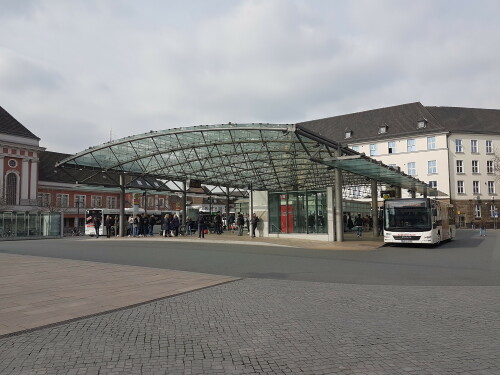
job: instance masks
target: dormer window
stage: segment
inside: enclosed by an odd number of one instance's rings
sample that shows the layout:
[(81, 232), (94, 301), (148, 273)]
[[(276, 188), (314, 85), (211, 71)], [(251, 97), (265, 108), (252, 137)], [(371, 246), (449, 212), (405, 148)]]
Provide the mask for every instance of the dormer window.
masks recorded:
[(422, 129), (426, 128), (427, 122), (427, 121), (424, 117), (424, 119), (418, 121), (417, 124), (417, 129)]
[(345, 133), (345, 137), (346, 139), (351, 138), (352, 138), (352, 130), (346, 130)]
[(379, 127), (379, 131), (378, 132), (379, 134), (383, 134), (387, 133), (388, 129), (388, 126), (387, 125), (383, 125)]

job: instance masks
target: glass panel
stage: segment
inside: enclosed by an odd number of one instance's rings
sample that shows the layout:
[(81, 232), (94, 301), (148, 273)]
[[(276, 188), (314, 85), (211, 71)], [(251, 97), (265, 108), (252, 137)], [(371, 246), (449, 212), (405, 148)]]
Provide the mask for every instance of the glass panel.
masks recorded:
[[(282, 208), (281, 201), (282, 193), (269, 193), (269, 205), (268, 203), (269, 211), (269, 233), (278, 233), (282, 232), (281, 213), (281, 206)], [(282, 195), (286, 198), (285, 194)], [(282, 206), (285, 207), (287, 206)]]

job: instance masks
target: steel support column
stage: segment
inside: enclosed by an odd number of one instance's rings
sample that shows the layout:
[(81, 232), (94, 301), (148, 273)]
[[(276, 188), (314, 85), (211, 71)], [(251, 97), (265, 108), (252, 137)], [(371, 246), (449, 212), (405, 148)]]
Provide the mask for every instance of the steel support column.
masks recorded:
[(126, 227), (125, 224), (125, 177), (122, 173), (119, 177), (120, 191), (120, 203), (119, 224), (119, 235), (120, 237), (124, 237), (126, 233), (125, 230)]
[(378, 206), (377, 185), (377, 181), (372, 179), (371, 182), (371, 187), (372, 209), (372, 222), (373, 234), (375, 237), (378, 236), (379, 232), (378, 223)]
[[(336, 167), (335, 172), (335, 218), (336, 240), (338, 242), (344, 242), (343, 213), (342, 188), (343, 185), (342, 170)], [(338, 148), (336, 154), (338, 157), (342, 156), (342, 152), (340, 148)]]

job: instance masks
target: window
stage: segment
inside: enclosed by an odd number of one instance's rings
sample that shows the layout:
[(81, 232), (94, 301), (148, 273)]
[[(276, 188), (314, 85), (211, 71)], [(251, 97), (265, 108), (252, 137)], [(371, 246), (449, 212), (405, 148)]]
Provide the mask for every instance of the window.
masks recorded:
[(56, 206), (59, 207), (69, 207), (69, 194), (56, 194)]
[(473, 181), (473, 194), (480, 194), (480, 188), (479, 181)]
[(487, 163), (487, 173), (490, 174), (494, 173), (494, 167), (493, 160), (488, 160)]
[(408, 139), (407, 142), (407, 151), (410, 152), (416, 151), (415, 143), (415, 139)]
[(350, 147), (353, 151), (359, 152), (359, 146), (354, 146), (354, 145)]
[(426, 119), (422, 119), (417, 122), (417, 129), (422, 129), (426, 128), (427, 121)]
[(491, 140), (486, 140), (486, 153), (493, 153), (493, 149), (492, 142)]
[(46, 207), (50, 206), (51, 200), (51, 194), (49, 193), (39, 193), (38, 196), (39, 205), (42, 207)]
[(112, 209), (116, 209), (117, 207), (117, 197), (111, 196), (107, 196), (106, 199), (106, 207)]
[(388, 127), (387, 125), (382, 125), (384, 126), (380, 126), (379, 129), (378, 133), (381, 134), (387, 133)]
[(463, 166), (463, 160), (457, 160), (456, 163), (456, 173), (464, 173)]
[(436, 149), (436, 141), (435, 136), (430, 136), (432, 137), (427, 137), (427, 150)]
[(376, 156), (377, 154), (377, 144), (370, 144), (370, 156)]
[(476, 140), (471, 140), (471, 153), (478, 153), (478, 141)]
[(476, 204), (475, 207), (475, 217), (477, 218), (481, 218), (481, 208), (479, 204)]
[(74, 207), (85, 208), (86, 206), (86, 195), (75, 195), (74, 198)]
[(409, 162), (408, 165), (408, 175), (416, 175), (416, 162)]
[(97, 208), (102, 207), (102, 196), (92, 196), (91, 199), (91, 204), (92, 208)]
[(462, 141), (461, 139), (457, 139), (455, 140), (456, 152), (463, 152), (463, 146)]
[(429, 181), (428, 185), (430, 188), (437, 189), (437, 181)]
[(388, 152), (389, 154), (394, 153), (396, 153), (396, 143), (394, 141), (390, 141), (389, 143), (388, 141)]
[(436, 160), (430, 160), (432, 161), (428, 161), (428, 174), (436, 174), (437, 172), (437, 164)]
[(496, 206), (492, 204), (490, 206), (490, 217), (495, 217), (497, 212)]
[(472, 163), (472, 173), (479, 173), (479, 167), (478, 162), (477, 160), (473, 160)]
[(352, 131), (350, 130), (346, 130), (345, 133), (345, 138), (347, 139), (352, 137)]
[(162, 209), (165, 208), (165, 199), (163, 198), (159, 198), (158, 201), (158, 209)]
[(147, 200), (147, 207), (150, 208), (154, 207), (155, 198), (153, 197), (148, 197)]
[(18, 176), (14, 173), (8, 173), (6, 179), (6, 204), (9, 205), (16, 205), (17, 203), (18, 178)]
[(464, 185), (464, 181), (457, 181), (457, 193), (460, 194), (465, 194)]
[(488, 190), (488, 194), (491, 195), (495, 194), (495, 182), (493, 181), (489, 181), (487, 182)]
[(11, 168), (16, 168), (18, 164), (17, 162), (18, 161), (14, 159), (10, 159), (9, 161), (8, 159), (8, 166)]

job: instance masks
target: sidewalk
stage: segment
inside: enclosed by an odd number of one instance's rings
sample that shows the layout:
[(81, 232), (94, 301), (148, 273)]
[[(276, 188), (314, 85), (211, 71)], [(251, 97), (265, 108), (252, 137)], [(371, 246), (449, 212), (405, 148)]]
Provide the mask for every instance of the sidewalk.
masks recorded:
[(110, 311), (132, 306), (164, 298), (237, 280), (238, 278), (189, 272), (81, 261), (19, 255), (5, 254), (0, 253), (0, 336)]
[[(351, 251), (366, 251), (375, 250), (384, 245), (383, 236), (377, 237), (370, 232), (364, 232), (362, 238), (357, 238), (355, 232), (348, 232), (344, 233), (344, 242), (331, 242), (318, 240), (308, 239), (287, 238), (288, 234), (280, 234), (279, 237), (259, 237), (251, 238), (245, 230), (244, 236), (238, 236), (236, 232), (226, 232), (221, 235), (213, 234), (206, 234), (204, 239), (198, 239), (197, 235), (172, 237), (164, 237), (157, 235), (150, 237), (138, 237), (142, 240), (147, 240), (182, 241), (197, 241), (195, 242), (203, 241), (209, 243), (219, 243), (217, 242), (251, 245), (265, 245), (293, 247), (316, 250)], [(113, 237), (114, 239), (123, 240), (136, 240), (136, 238), (130, 237)], [(102, 236), (98, 239), (107, 239)]]

